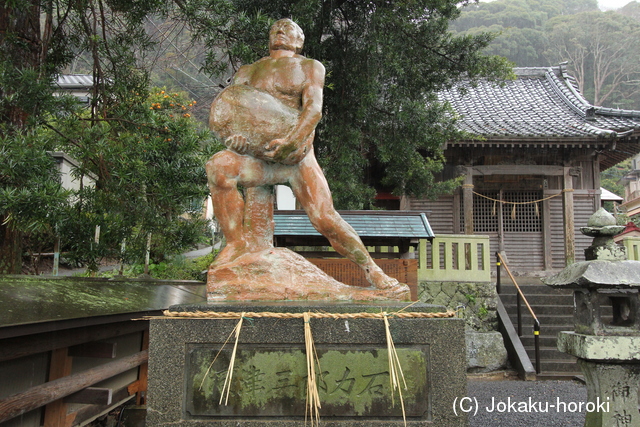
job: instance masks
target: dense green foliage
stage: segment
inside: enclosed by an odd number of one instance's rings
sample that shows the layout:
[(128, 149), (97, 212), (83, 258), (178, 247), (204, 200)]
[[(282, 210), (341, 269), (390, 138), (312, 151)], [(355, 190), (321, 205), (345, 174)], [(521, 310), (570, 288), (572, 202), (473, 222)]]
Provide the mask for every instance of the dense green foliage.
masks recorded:
[(612, 167), (601, 173), (601, 186), (621, 197), (624, 197), (624, 185), (621, 179), (631, 171), (631, 159), (628, 159)]
[[(78, 176), (95, 176), (97, 185), (81, 189), (63, 218), (47, 223), (82, 261), (93, 267), (100, 256), (117, 254), (122, 240), (138, 257), (150, 233), (157, 253), (176, 251), (198, 234), (177, 216), (206, 191), (202, 163), (219, 146), (211, 143), (182, 108), (169, 105), (174, 96), (149, 94), (150, 70), (159, 57), (154, 45), (156, 34), (170, 31), (158, 23), (184, 26), (189, 36), (206, 49), (205, 70), (211, 82), (225, 82), (240, 65), (267, 55), (268, 28), (275, 19), (292, 16), (306, 32), (305, 55), (322, 61), (327, 69), (324, 116), (316, 138), (316, 150), (335, 194), (336, 205), (341, 208), (369, 208), (375, 190), (432, 197), (455, 186), (455, 182), (438, 182), (434, 177), (442, 168), (442, 145), (457, 136), (449, 110), (437, 103), (433, 93), (463, 78), (490, 78), (498, 80), (509, 77), (511, 71), (505, 59), (480, 53), (493, 37), (487, 34), (453, 37), (448, 31), (449, 22), (460, 14), (457, 0), (336, 1), (282, 0), (267, 3), (254, 0), (177, 0), (171, 3), (157, 0), (88, 0), (81, 2), (42, 0), (17, 0), (0, 4), (0, 136), (4, 142), (33, 135), (51, 149), (68, 151), (79, 161)], [(52, 96), (56, 74), (68, 70), (91, 73), (94, 83), (88, 108), (79, 109)], [(5, 238), (10, 227), (17, 233), (29, 232), (3, 204), (0, 214), (0, 258), (8, 247), (15, 249), (16, 236)], [(40, 162), (26, 162), (31, 177), (39, 175)], [(100, 243), (95, 243), (95, 225), (101, 225)], [(7, 183), (7, 192), (18, 184)]]
[(570, 16), (562, 16), (554, 18), (547, 23), (549, 44), (547, 55), (552, 61), (569, 61), (569, 67), (579, 84), (580, 89), (593, 104), (619, 108), (640, 109), (640, 64), (638, 60), (640, 53), (640, 21), (615, 12), (586, 12)]
[[(368, 208), (376, 190), (411, 195), (433, 197), (452, 188), (452, 183), (437, 182), (434, 178), (442, 166), (442, 145), (456, 136), (452, 119), (434, 97), (435, 92), (463, 78), (473, 79), (483, 77), (502, 79), (509, 76), (509, 65), (502, 58), (482, 55), (482, 50), (492, 39), (487, 35), (453, 37), (448, 30), (449, 23), (459, 15), (458, 1), (402, 0), (388, 2), (364, 0), (334, 2), (282, 0), (270, 2), (268, 7), (262, 2), (239, 0), (235, 3), (238, 13), (223, 27), (215, 18), (210, 22), (202, 22), (194, 30), (210, 49), (208, 70), (231, 74), (222, 58), (231, 58), (231, 70), (267, 54), (267, 34), (270, 23), (281, 17), (292, 17), (306, 32), (304, 55), (321, 61), (327, 70), (324, 104), (324, 119), (319, 126), (315, 143), (316, 151), (330, 183), (338, 208)], [(213, 8), (214, 1), (202, 0), (201, 6), (189, 10), (195, 16)]]
[(487, 49), (487, 53), (502, 55), (520, 67), (551, 66), (566, 62), (569, 73), (576, 77), (580, 89), (591, 104), (617, 108), (640, 109), (640, 64), (637, 60), (640, 50), (640, 46), (637, 42), (640, 36), (640, 13), (636, 2), (631, 2), (619, 11), (601, 12), (595, 0), (498, 0), (490, 3), (480, 3), (465, 7), (460, 19), (454, 22), (453, 29), (464, 34), (475, 34), (480, 32), (493, 31), (500, 34)]
[[(6, 242), (6, 247), (16, 246), (17, 250), (0, 251), (0, 271), (17, 272), (15, 266), (19, 264), (24, 237), (38, 236), (30, 242), (38, 245), (36, 251), (40, 253), (42, 244), (51, 243), (56, 230), (54, 228), (68, 208), (69, 193), (61, 187), (57, 170), (53, 158), (45, 151), (51, 147), (47, 141), (30, 132), (25, 132), (8, 136), (0, 136), (0, 217), (2, 222), (0, 242)], [(26, 250), (32, 249), (27, 240)]]
[[(178, 253), (192, 245), (204, 234), (205, 224), (198, 218), (203, 200), (206, 196), (203, 166), (206, 156), (200, 144), (208, 138), (207, 132), (195, 125), (190, 113), (193, 104), (177, 93), (169, 93), (159, 88), (145, 98), (134, 94), (111, 107), (112, 120), (92, 120), (86, 111), (80, 110), (76, 114), (60, 118), (50, 126), (49, 136), (63, 146), (67, 135), (74, 135), (74, 142), (66, 145), (67, 152), (81, 163), (75, 174), (96, 177), (96, 185), (83, 188), (77, 194), (78, 199), (74, 206), (78, 214), (70, 216), (60, 229), (75, 259), (92, 266), (99, 257), (124, 257), (128, 261), (140, 260), (146, 249), (148, 235), (152, 235), (152, 258), (159, 260), (166, 254)], [(100, 226), (100, 245), (94, 243), (95, 226)], [(121, 255), (120, 243), (126, 240), (126, 251)], [(193, 214), (187, 220), (183, 214)]]
[[(117, 1), (60, 2), (23, 0), (0, 5), (0, 27), (8, 30), (0, 34), (0, 133), (4, 163), (19, 166), (20, 181), (5, 171), (0, 172), (0, 257), (4, 262), (0, 272), (19, 272), (21, 243), (51, 242), (54, 234), (60, 237), (67, 256), (95, 269), (102, 256), (123, 256), (130, 260), (143, 258), (150, 235), (152, 255), (160, 259), (167, 253), (176, 253), (200, 239), (204, 231), (203, 222), (180, 217), (202, 201), (206, 193), (203, 164), (212, 148), (206, 144), (210, 137), (190, 115), (192, 105), (181, 95), (150, 94), (148, 72), (145, 68), (144, 51), (152, 43), (142, 24), (147, 14), (166, 13), (165, 2), (144, 1), (124, 3)], [(54, 79), (75, 57), (87, 59), (94, 83), (89, 105), (78, 105), (74, 97), (55, 97)], [(69, 198), (63, 193), (46, 150), (63, 151), (73, 156), (81, 164), (74, 172), (79, 179), (91, 177), (96, 185), (82, 186)], [(127, 242), (124, 254), (120, 250), (123, 240)], [(95, 227), (100, 226), (99, 239)]]
[(549, 20), (557, 16), (570, 16), (577, 13), (598, 10), (596, 0), (498, 0), (488, 3), (481, 3), (471, 4), (465, 7), (460, 18), (452, 24), (452, 28), (458, 32), (474, 34), (480, 32), (490, 31), (500, 33), (487, 49), (487, 53), (504, 56), (518, 66), (523, 67), (546, 66), (551, 65), (544, 54), (547, 47), (547, 40), (546, 25)]
[[(156, 278), (166, 280), (203, 280), (203, 272), (206, 272), (217, 254), (217, 251), (205, 256), (192, 259), (185, 258), (184, 256), (177, 256), (158, 263), (151, 264), (149, 268), (151, 275)], [(138, 277), (143, 271), (143, 265), (134, 265), (129, 269), (123, 272), (125, 276)]]

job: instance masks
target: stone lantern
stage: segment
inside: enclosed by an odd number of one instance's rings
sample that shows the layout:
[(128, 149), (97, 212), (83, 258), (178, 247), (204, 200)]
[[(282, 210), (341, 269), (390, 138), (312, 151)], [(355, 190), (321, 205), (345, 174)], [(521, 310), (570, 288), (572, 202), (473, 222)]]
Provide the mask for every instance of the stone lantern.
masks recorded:
[(592, 245), (585, 250), (586, 261), (572, 264), (559, 273), (546, 279), (545, 283), (553, 288), (574, 289), (574, 331), (559, 332), (557, 345), (559, 350), (577, 357), (587, 384), (588, 403), (585, 407), (586, 413), (585, 426), (640, 426), (640, 417), (638, 411), (638, 385), (640, 381), (640, 262), (627, 260), (625, 249), (613, 243), (613, 237), (625, 228), (617, 225), (614, 217), (601, 208), (590, 219), (587, 226), (580, 229), (584, 234), (594, 238)]

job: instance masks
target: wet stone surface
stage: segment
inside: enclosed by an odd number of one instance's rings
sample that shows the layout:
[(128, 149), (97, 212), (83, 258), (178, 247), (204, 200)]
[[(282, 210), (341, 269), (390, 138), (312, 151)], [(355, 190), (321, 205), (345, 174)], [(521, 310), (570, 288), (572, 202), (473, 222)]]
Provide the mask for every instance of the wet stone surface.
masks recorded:
[[(186, 373), (186, 412), (192, 416), (224, 415), (229, 416), (304, 416), (307, 381), (307, 370), (304, 348), (268, 348), (239, 350), (236, 355), (228, 405), (219, 405), (231, 356), (231, 349), (227, 349), (218, 354), (219, 346), (197, 345), (188, 350)], [(388, 360), (385, 348), (338, 349), (318, 347), (318, 368), (316, 377), (323, 413), (344, 416), (402, 416), (402, 409), (398, 401), (394, 406), (391, 395)], [(402, 390), (405, 410), (409, 417), (422, 417), (429, 409), (427, 376), (429, 347), (419, 348), (397, 348), (398, 355), (408, 387)], [(395, 400), (400, 399), (396, 390)]]
[(8, 326), (125, 313), (131, 313), (165, 309), (176, 302), (197, 303), (205, 300), (203, 283), (191, 282), (174, 282), (147, 280), (129, 280), (117, 281), (95, 278), (46, 278), (34, 276), (2, 276), (0, 280), (0, 326)]
[[(228, 405), (220, 405), (221, 381), (226, 375), (233, 343), (232, 338), (212, 365), (216, 355), (238, 322), (237, 320), (176, 318), (151, 319), (150, 339), (148, 423), (155, 426), (233, 426), (258, 427), (270, 425), (297, 427), (305, 425), (306, 369), (303, 319), (258, 318), (245, 320), (240, 334)], [(322, 426), (369, 426), (374, 419), (378, 427), (404, 426), (398, 393), (391, 399), (384, 320), (371, 318), (339, 319), (311, 319), (310, 324), (319, 360), (317, 379), (321, 405), (320, 414)], [(466, 363), (463, 319), (451, 318), (389, 318), (390, 329), (407, 383), (407, 390), (403, 390), (408, 427), (423, 426), (427, 422), (450, 427), (466, 425), (466, 416), (454, 415), (452, 401), (466, 392)], [(292, 304), (249, 307), (253, 311), (294, 312), (309, 311), (352, 313), (394, 311), (404, 308), (407, 304), (335, 304), (335, 310), (328, 304)], [(213, 306), (209, 308), (218, 312), (244, 311), (236, 304)], [(442, 311), (443, 307), (416, 304), (407, 311)]]

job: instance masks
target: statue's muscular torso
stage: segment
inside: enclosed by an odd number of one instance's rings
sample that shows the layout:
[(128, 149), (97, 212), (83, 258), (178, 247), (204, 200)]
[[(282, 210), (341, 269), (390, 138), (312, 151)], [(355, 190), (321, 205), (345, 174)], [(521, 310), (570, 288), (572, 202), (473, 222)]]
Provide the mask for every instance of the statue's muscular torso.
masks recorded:
[(240, 68), (234, 79), (234, 84), (246, 84), (266, 92), (279, 99), (288, 106), (300, 110), (302, 106), (302, 97), (306, 86), (315, 82), (309, 82), (309, 76), (313, 75), (312, 68), (322, 66), (319, 62), (300, 55), (296, 55), (292, 57), (276, 58), (266, 57), (252, 64), (246, 65)]

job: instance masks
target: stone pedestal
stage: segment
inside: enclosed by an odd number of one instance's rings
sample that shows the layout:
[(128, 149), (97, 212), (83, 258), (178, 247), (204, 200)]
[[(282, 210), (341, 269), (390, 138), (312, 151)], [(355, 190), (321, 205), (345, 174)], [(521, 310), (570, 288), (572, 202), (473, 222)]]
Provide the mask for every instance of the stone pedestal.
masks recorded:
[[(268, 426), (301, 427), (305, 425), (306, 369), (303, 319), (259, 318), (244, 320), (234, 367), (228, 405), (219, 403), (233, 345), (234, 338), (219, 352), (238, 320), (192, 319), (166, 317), (152, 320), (150, 328), (149, 383), (147, 424), (154, 426), (234, 426), (263, 427)], [(321, 425), (329, 427), (404, 426), (398, 393), (391, 399), (384, 321), (380, 319), (325, 319), (310, 320), (319, 362), (317, 380), (321, 406), (320, 413)], [(453, 401), (466, 395), (466, 370), (464, 320), (455, 318), (390, 318), (390, 328), (408, 387), (402, 390), (408, 425), (414, 427), (428, 425), (447, 427), (467, 426), (467, 418), (453, 413)], [(304, 304), (280, 302), (255, 306), (239, 303), (220, 303), (203, 306), (172, 307), (171, 311), (209, 310), (219, 312), (324, 312), (328, 313), (395, 312), (407, 305), (400, 303), (357, 304), (351, 303)], [(442, 307), (416, 303), (409, 311), (444, 312)]]
[(638, 413), (638, 384), (640, 380), (640, 364), (621, 364), (601, 363), (578, 358), (578, 363), (585, 377), (587, 385), (588, 402), (593, 402), (595, 410), (586, 412), (585, 427), (617, 426), (634, 427), (640, 427), (640, 417)]
[(586, 407), (585, 427), (623, 426), (628, 427), (640, 427), (640, 415), (638, 415), (638, 385), (640, 381), (640, 337), (604, 336), (597, 336), (580, 334), (573, 332), (561, 332), (558, 337), (558, 346), (559, 350), (578, 357), (578, 362), (585, 377), (587, 388), (589, 406)]

